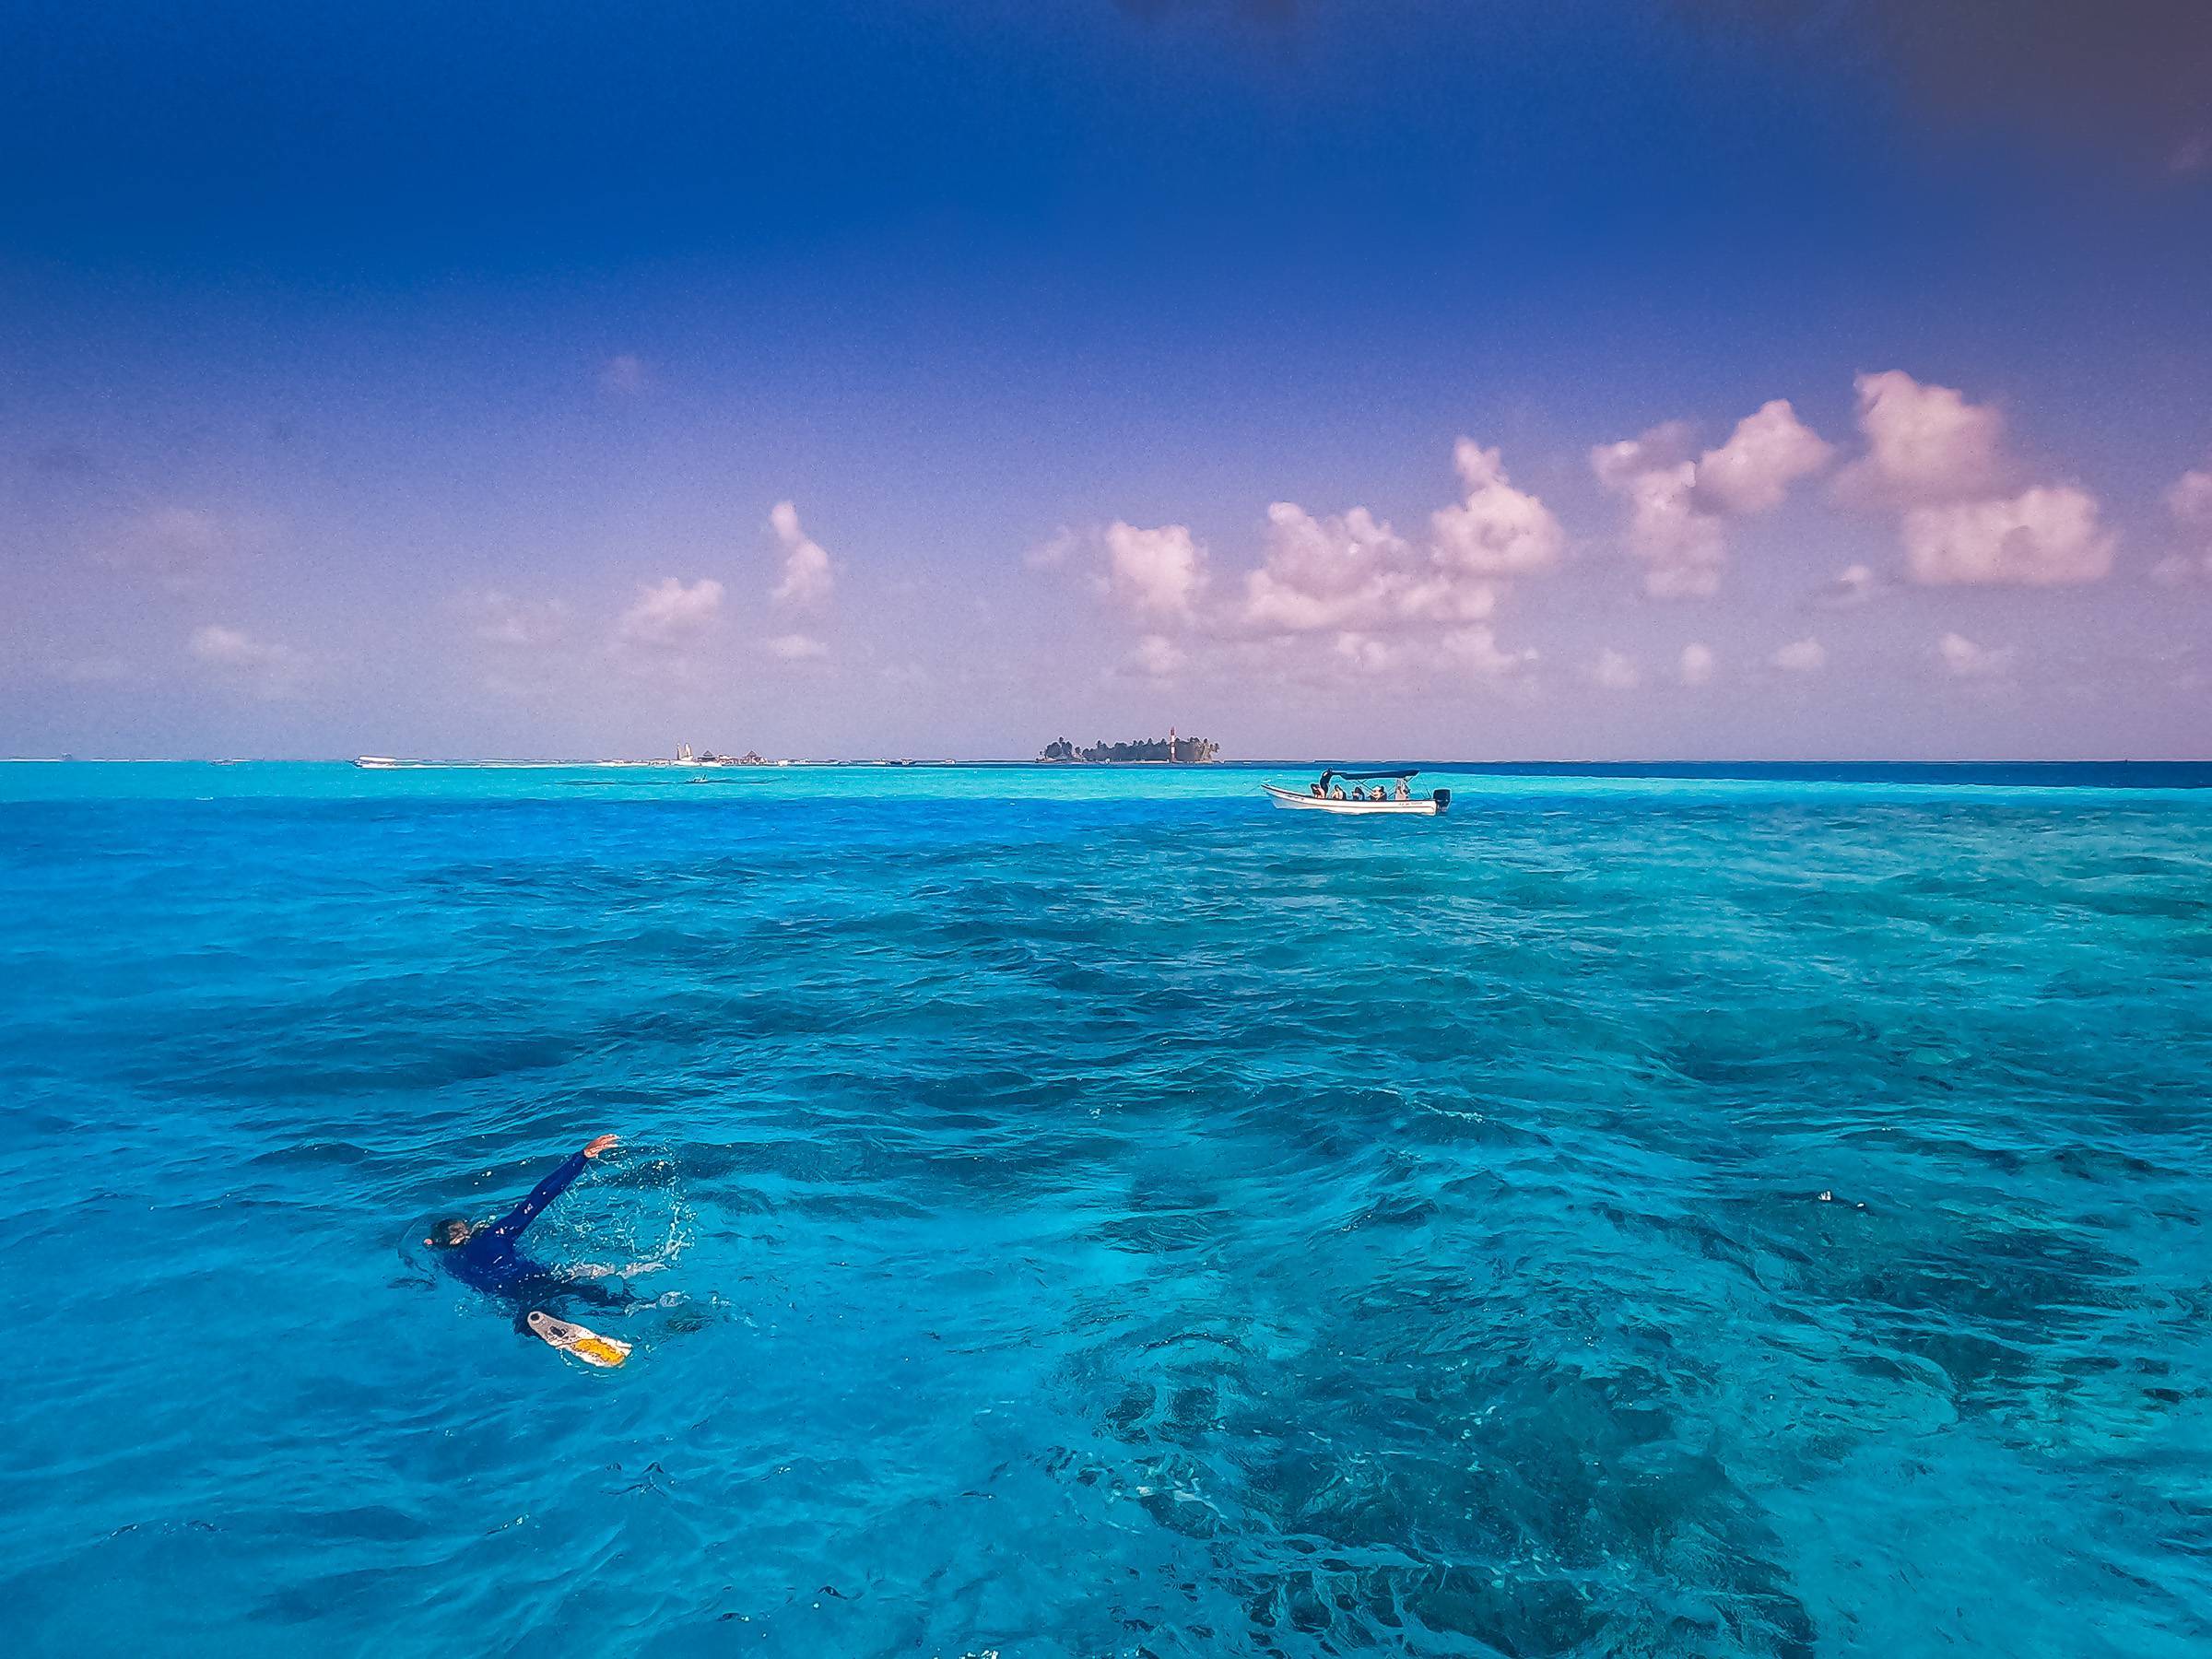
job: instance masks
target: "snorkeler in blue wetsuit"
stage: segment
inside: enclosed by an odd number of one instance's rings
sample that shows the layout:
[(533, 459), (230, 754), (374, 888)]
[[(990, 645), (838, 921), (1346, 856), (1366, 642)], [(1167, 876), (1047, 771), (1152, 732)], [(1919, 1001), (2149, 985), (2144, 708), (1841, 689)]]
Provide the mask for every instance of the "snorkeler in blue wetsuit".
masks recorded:
[(440, 1250), (444, 1268), (467, 1286), (516, 1303), (573, 1298), (609, 1307), (631, 1300), (626, 1286), (616, 1291), (519, 1254), (515, 1243), (521, 1233), (583, 1171), (587, 1164), (617, 1145), (617, 1135), (602, 1135), (566, 1159), (510, 1213), (488, 1226), (473, 1228), (465, 1218), (453, 1218), (438, 1221), (424, 1242)]

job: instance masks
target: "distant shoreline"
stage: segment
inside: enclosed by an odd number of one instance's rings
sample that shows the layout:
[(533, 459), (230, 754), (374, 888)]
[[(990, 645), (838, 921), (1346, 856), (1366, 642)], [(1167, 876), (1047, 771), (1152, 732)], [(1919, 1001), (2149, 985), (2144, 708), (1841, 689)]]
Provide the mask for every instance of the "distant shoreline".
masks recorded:
[(1222, 761), (972, 759), (787, 759), (736, 766), (659, 760), (398, 759), (362, 769), (355, 759), (19, 756), (0, 758), (0, 767), (240, 767), (312, 766), (373, 771), (590, 771), (729, 773), (751, 778), (778, 771), (971, 770), (1050, 773), (1121, 770), (1201, 773), (1307, 772), (1327, 766), (1392, 765), (1469, 776), (1704, 781), (2086, 786), (2212, 790), (2212, 759), (1928, 760), (1445, 760), (1388, 757), (1284, 758)]

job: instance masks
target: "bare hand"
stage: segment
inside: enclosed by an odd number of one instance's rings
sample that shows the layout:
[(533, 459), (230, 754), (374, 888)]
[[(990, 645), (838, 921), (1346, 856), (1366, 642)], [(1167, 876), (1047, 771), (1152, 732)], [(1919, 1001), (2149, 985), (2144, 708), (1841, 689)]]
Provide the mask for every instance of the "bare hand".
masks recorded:
[(595, 1137), (582, 1148), (582, 1155), (586, 1158), (594, 1159), (618, 1145), (618, 1137), (611, 1133)]

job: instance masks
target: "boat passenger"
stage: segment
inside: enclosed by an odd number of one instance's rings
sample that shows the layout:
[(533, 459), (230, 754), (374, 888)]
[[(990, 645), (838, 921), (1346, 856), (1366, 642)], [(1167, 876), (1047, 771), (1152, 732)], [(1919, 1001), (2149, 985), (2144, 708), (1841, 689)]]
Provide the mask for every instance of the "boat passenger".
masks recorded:
[(1364, 801), (1367, 797), (1363, 786), (1356, 784), (1350, 792), (1350, 799), (1354, 801)]
[(1310, 793), (1316, 797), (1322, 797), (1325, 794), (1323, 783), (1318, 781), (1310, 786)]
[(1343, 785), (1337, 784), (1333, 793), (1333, 798), (1340, 802), (1347, 798)]
[(1395, 799), (1401, 802), (1407, 802), (1411, 798), (1409, 787), (1407, 782), (1401, 779), (1397, 783), (1395, 793)]

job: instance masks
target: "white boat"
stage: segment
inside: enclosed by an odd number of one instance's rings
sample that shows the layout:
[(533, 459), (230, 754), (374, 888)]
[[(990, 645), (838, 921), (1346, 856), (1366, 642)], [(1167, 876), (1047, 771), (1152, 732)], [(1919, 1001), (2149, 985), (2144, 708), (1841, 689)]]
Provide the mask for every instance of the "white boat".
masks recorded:
[(1277, 808), (1346, 814), (1417, 816), (1441, 816), (1450, 807), (1451, 790), (1441, 789), (1404, 799), (1389, 798), (1377, 792), (1380, 798), (1358, 799), (1339, 795), (1330, 788), (1332, 779), (1342, 778), (1359, 782), (1371, 779), (1408, 780), (1419, 774), (1412, 770), (1374, 772), (1339, 772), (1333, 769), (1323, 773), (1318, 785), (1300, 791), (1265, 782), (1262, 786)]

